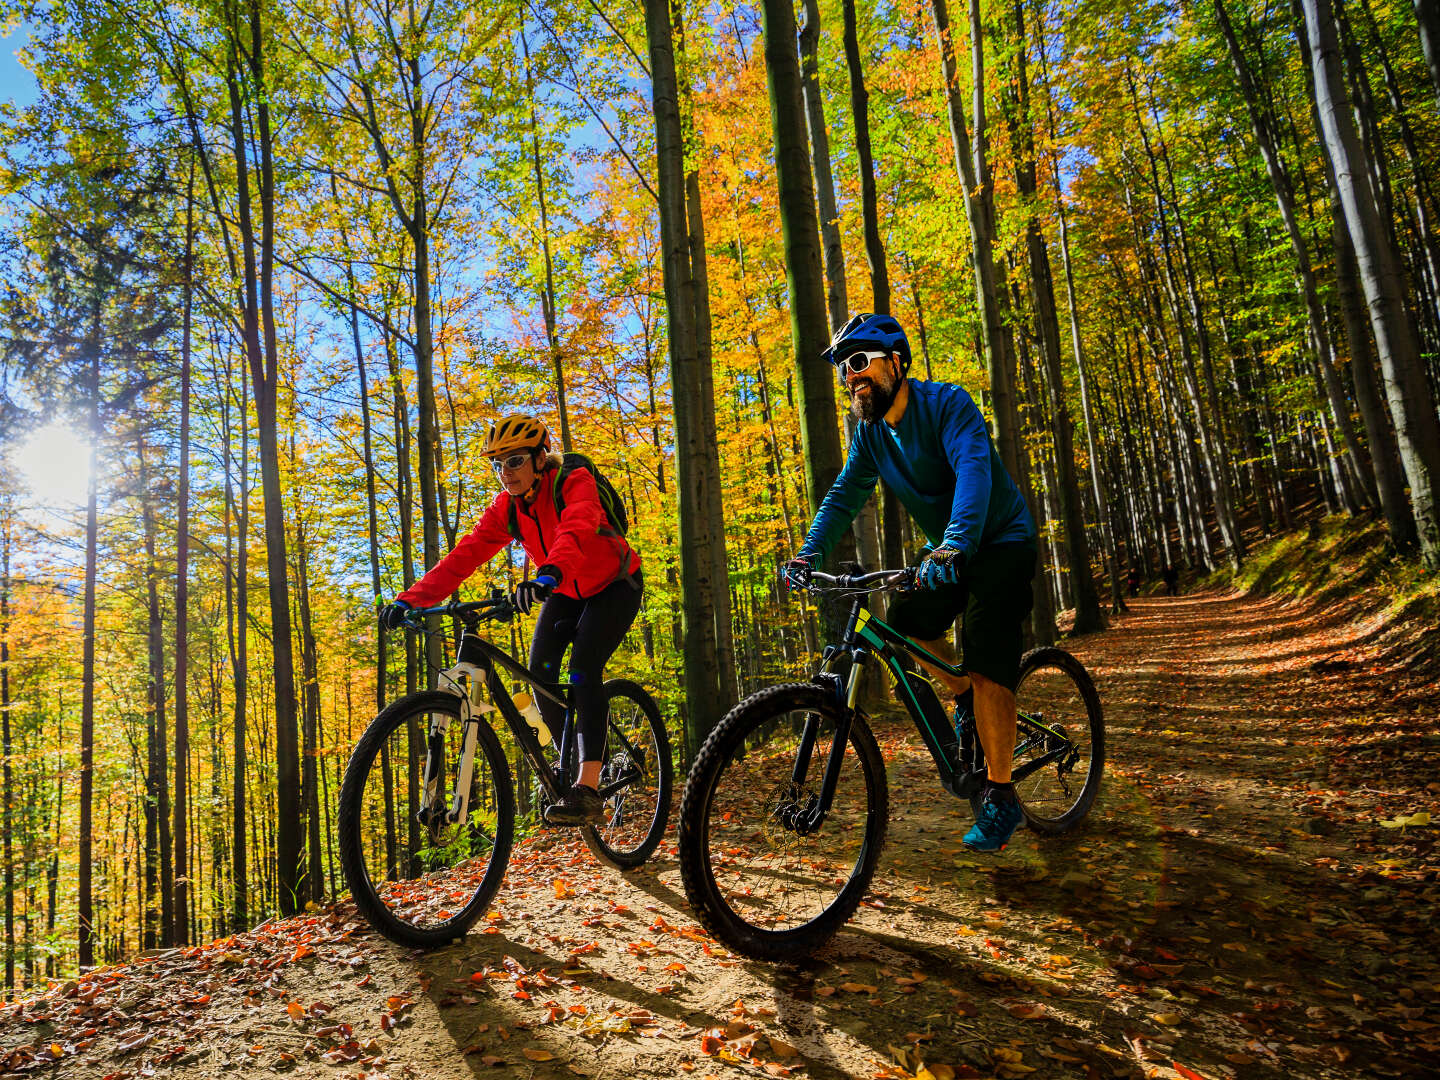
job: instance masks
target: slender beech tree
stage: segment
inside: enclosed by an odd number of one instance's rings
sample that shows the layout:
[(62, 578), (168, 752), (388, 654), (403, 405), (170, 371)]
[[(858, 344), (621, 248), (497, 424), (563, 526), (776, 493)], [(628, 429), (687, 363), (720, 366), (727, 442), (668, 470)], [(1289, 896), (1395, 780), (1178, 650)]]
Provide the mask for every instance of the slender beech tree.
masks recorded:
[(705, 424), (706, 410), (701, 399), (704, 382), (696, 342), (696, 287), (690, 253), (685, 180), (685, 145), (679, 103), (671, 14), (666, 0), (644, 0), (656, 134), (657, 186), (660, 213), (662, 264), (666, 304), (675, 426), (684, 674), (687, 708), (686, 743), (692, 755), (722, 714), (717, 705), (725, 698), (714, 659), (717, 644), (714, 590), (724, 584), (715, 581), (708, 514), (710, 474), (705, 464), (706, 444), (714, 442), (714, 428)]
[[(229, 29), (227, 83), (236, 183), (236, 227), (241, 239), (243, 269), (243, 326), (245, 353), (253, 387), (260, 466), (270, 614), (275, 727), (277, 903), (283, 915), (299, 911), (301, 838), (300, 767), (283, 493), (278, 434), (279, 351), (274, 314), (275, 206), (270, 70), (267, 64), (271, 48), (262, 0), (247, 0), (245, 7), (235, 7)], [(260, 226), (256, 230), (252, 198), (259, 201)], [(251, 137), (257, 159), (251, 164)]]
[(1031, 293), (1044, 371), (1043, 384), (1054, 451), (1055, 495), (1069, 566), (1069, 599), (1074, 612), (1073, 633), (1080, 634), (1102, 629), (1105, 623), (1092, 573), (1080, 492), (1075, 473), (1073, 427), (1064, 391), (1060, 337), (1052, 270), (1046, 242), (1041, 232), (1036, 202), (1038, 186), (1033, 121), (1031, 113), (1023, 0), (1015, 0), (1014, 9), (1016, 36), (1013, 61), (1015, 67), (1010, 83), (1013, 88), (1008, 117), (1018, 193), (1028, 207), (1025, 232), (1026, 251), (1031, 282)]
[[(829, 327), (832, 333), (839, 330), (849, 318), (849, 304), (845, 273), (845, 261), (838, 215), (828, 133), (819, 76), (818, 47), (821, 26), (818, 0), (804, 0), (805, 21), (799, 37), (802, 84), (809, 134), (809, 139), (820, 219)], [(853, 529), (859, 560), (873, 570), (880, 559), (875, 503), (877, 499), (869, 497), (854, 521)], [(853, 434), (855, 419), (847, 413), (846, 434)]]
[[(821, 245), (806, 137), (806, 124), (797, 51), (795, 15), (790, 0), (762, 0), (762, 25), (786, 272), (792, 343), (800, 403), (802, 443), (806, 466), (807, 492), (812, 516), (844, 464), (836, 412), (835, 373), (821, 356), (828, 343), (826, 305), (821, 268)], [(853, 550), (834, 553), (840, 560), (853, 556)]]
[(188, 706), (189, 636), (188, 606), (191, 353), (193, 304), (195, 166), (192, 156), (187, 187), (185, 245), (182, 265), (184, 294), (180, 351), (180, 430), (176, 517), (175, 626), (175, 789), (177, 794), (174, 810), (174, 900), (176, 943), (188, 943), (190, 922), (189, 835), (186, 792), (189, 786), (189, 717)]
[(1369, 501), (1376, 498), (1373, 476), (1366, 467), (1356, 433), (1350, 420), (1349, 405), (1334, 362), (1328, 318), (1322, 302), (1317, 279), (1295, 209), (1293, 183), (1279, 152), (1273, 132), (1273, 119), (1265, 108), (1223, 0), (1214, 0), (1214, 9), (1247, 109), (1256, 146), (1264, 163), (1294, 258), (1316, 360), (1322, 374), (1323, 386), (1333, 420), (1340, 433), (1345, 451), (1345, 464), (1354, 480), (1365, 488)]
[(1406, 303), (1403, 272), (1388, 229), (1382, 220), (1370, 181), (1370, 158), (1357, 133), (1345, 90), (1331, 0), (1301, 0), (1315, 97), (1322, 127), (1322, 144), (1334, 170), (1336, 186), (1356, 256), (1403, 467), (1408, 481), (1422, 559), (1428, 567), (1440, 568), (1440, 428), (1420, 351), (1414, 318)]

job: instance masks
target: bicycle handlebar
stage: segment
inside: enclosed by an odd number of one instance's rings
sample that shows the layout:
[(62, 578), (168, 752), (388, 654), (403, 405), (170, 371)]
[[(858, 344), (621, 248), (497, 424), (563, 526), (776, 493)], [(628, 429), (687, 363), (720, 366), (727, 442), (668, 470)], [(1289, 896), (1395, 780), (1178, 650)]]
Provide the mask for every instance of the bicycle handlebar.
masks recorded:
[(847, 590), (871, 588), (880, 589), (906, 586), (913, 583), (916, 570), (912, 566), (896, 570), (883, 570), (861, 575), (832, 575), (813, 570), (810, 575), (811, 582), (834, 588)]
[(431, 607), (411, 609), (403, 625), (407, 628), (417, 630), (424, 629), (419, 620), (431, 615), (448, 615), (472, 624), (487, 620), (508, 621), (517, 612), (510, 597), (504, 594), (484, 600), (463, 602), (453, 601)]

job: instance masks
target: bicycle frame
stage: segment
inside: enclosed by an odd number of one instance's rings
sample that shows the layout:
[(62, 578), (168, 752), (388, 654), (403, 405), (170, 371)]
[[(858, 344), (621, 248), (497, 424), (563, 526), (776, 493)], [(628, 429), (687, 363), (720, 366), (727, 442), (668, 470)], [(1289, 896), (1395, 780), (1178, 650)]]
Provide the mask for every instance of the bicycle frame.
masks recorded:
[[(984, 765), (966, 773), (961, 762), (952, 762), (944, 747), (946, 734), (933, 729), (900, 662), (905, 653), (958, 678), (967, 675), (965, 670), (942, 659), (885, 623), (864, 606), (862, 597), (855, 598), (840, 643), (825, 648), (821, 669), (814, 680), (833, 689), (844, 708), (830, 753), (818, 805), (805, 816), (805, 824), (815, 829), (831, 804), (856, 703), (864, 664), (871, 655), (877, 657), (895, 678), (905, 706), (932, 757), (946, 789), (957, 795), (968, 795), (978, 790), (985, 777)], [(1061, 758), (1070, 747), (1064, 736), (1035, 717), (1022, 713), (1016, 718), (1029, 737), (1056, 739), (1057, 745), (1012, 770), (1012, 779), (1017, 782)], [(811, 715), (802, 734), (793, 777), (797, 785), (803, 783), (818, 732), (818, 716)], [(848, 661), (848, 672), (841, 671)], [(1017, 751), (1025, 748), (1017, 742)]]
[[(574, 734), (574, 710), (563, 688), (542, 679), (468, 625), (462, 631), (455, 665), (438, 673), (439, 686), (460, 698), (459, 712), (464, 734), (455, 791), (446, 820), (463, 825), (468, 819), (468, 805), (479, 722), (485, 713), (498, 709), (536, 777), (551, 800), (558, 800), (564, 793), (556, 783), (539, 741), (515, 704), (501, 677), (501, 669), (527, 682), (537, 692), (567, 710), (558, 743), (561, 763), (569, 762)], [(434, 714), (429, 732), (420, 811), (425, 816), (443, 799), (442, 787), (443, 736), (451, 720), (447, 714)], [(599, 790), (605, 800), (629, 785), (635, 777), (627, 773)], [(613, 723), (610, 729), (635, 762), (645, 757)], [(493, 707), (483, 700), (481, 684), (489, 691)]]

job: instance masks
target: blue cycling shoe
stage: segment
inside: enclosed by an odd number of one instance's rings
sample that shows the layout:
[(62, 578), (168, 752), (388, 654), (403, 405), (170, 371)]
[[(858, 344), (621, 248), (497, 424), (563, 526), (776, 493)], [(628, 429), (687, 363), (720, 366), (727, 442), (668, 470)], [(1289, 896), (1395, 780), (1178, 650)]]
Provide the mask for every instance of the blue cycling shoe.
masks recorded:
[(969, 849), (984, 853), (998, 853), (1006, 847), (1012, 835), (1024, 818), (1023, 811), (1011, 791), (1008, 800), (1002, 790), (987, 784), (979, 812), (975, 823), (962, 839), (962, 843)]

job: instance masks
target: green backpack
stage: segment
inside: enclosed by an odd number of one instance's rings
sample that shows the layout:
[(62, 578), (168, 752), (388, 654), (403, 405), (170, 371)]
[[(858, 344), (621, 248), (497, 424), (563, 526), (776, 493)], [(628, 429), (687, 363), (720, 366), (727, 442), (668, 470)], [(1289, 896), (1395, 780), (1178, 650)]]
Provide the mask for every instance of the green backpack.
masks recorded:
[[(629, 522), (624, 502), (612, 483), (604, 476), (587, 456), (579, 453), (565, 453), (552, 489), (557, 520), (563, 512), (565, 501), (563, 491), (564, 485), (570, 474), (577, 468), (587, 469), (594, 479), (599, 500), (606, 516), (609, 534), (623, 537), (627, 534)], [(512, 499), (509, 506), (509, 519), (508, 524), (510, 535), (518, 542), (521, 538), (516, 500)], [(601, 526), (600, 533), (607, 534), (607, 526)]]

